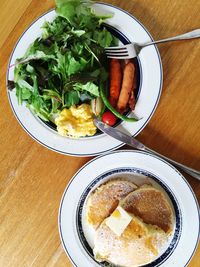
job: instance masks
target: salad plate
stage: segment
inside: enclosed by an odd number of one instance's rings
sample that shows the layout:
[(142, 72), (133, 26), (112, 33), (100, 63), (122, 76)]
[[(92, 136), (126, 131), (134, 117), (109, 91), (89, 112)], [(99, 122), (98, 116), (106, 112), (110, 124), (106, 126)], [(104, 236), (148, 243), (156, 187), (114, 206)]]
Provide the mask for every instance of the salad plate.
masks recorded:
[[(35, 140), (47, 148), (62, 154), (76, 156), (93, 156), (113, 150), (117, 149), (124, 144), (104, 134), (100, 133), (93, 136), (74, 139), (62, 136), (36, 116), (27, 108), (25, 104), (19, 105), (17, 99), (15, 90), (8, 91), (8, 97), (12, 110), (18, 121), (26, 132)], [(136, 116), (141, 119), (136, 122), (129, 122), (123, 121), (115, 126), (125, 130), (133, 136), (138, 135), (147, 124), (155, 111), (161, 94), (163, 78), (162, 69), (162, 64), (158, 50), (156, 46), (150, 46), (142, 50), (137, 60), (139, 71), (139, 77), (137, 99), (136, 106), (134, 112)], [(114, 16), (106, 20), (107, 27), (121, 42), (125, 44), (132, 41), (139, 42), (145, 42), (153, 39), (145, 27), (133, 16), (127, 12), (115, 6), (104, 3), (96, 3), (92, 5), (96, 13), (111, 14)], [(35, 39), (41, 36), (42, 32), (41, 28), (45, 21), (51, 21), (55, 18), (56, 14), (55, 10), (50, 10), (34, 21), (22, 35), (14, 48), (10, 58), (7, 74), (7, 82), (14, 79), (14, 70), (13, 66), (18, 58), (22, 57), (29, 46)]]
[(145, 152), (130, 150), (119, 150), (98, 156), (87, 163), (74, 175), (64, 191), (60, 204), (58, 219), (58, 224), (61, 241), (64, 249), (74, 266), (78, 267), (85, 266), (110, 266), (109, 263), (96, 261), (92, 250), (93, 246), (94, 232), (87, 227), (85, 211), (91, 192), (96, 192), (95, 189), (107, 182), (126, 178), (129, 182), (133, 182), (137, 186), (149, 183), (163, 191), (171, 203), (173, 207), (175, 217), (174, 230), (172, 236), (164, 250), (158, 256), (154, 261), (142, 266), (154, 267), (158, 266), (167, 267), (180, 267), (187, 266), (193, 255), (197, 247), (199, 239), (200, 227), (199, 207), (195, 195), (187, 181), (177, 169), (167, 162), (155, 156)]

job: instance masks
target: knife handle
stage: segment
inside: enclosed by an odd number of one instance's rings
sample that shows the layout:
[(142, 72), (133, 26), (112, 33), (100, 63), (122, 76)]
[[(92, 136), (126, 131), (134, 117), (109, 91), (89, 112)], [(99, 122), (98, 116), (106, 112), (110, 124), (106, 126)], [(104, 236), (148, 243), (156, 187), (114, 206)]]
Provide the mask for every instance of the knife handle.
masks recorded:
[(164, 159), (170, 162), (181, 169), (186, 173), (199, 180), (200, 180), (200, 171), (198, 171), (187, 166), (169, 158), (149, 148), (145, 146), (146, 147), (142, 150), (144, 150), (158, 156), (159, 157)]

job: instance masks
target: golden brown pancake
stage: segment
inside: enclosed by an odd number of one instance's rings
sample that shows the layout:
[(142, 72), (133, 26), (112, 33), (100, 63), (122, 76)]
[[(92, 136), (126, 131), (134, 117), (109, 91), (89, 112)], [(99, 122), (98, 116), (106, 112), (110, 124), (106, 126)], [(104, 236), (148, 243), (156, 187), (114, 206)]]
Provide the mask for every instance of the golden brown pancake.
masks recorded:
[(163, 230), (156, 226), (148, 225), (144, 223), (138, 218), (134, 216), (132, 220), (120, 237), (117, 236), (106, 224), (106, 218), (96, 231), (94, 243), (95, 245), (93, 252), (97, 261), (107, 261), (118, 266), (130, 267), (139, 266), (146, 264), (153, 261), (157, 257), (160, 250), (166, 241), (168, 236)]
[(132, 183), (128, 181), (122, 180), (112, 180), (97, 188), (90, 196), (87, 203), (86, 210), (87, 221), (96, 229), (103, 221), (106, 217), (107, 217), (115, 210), (118, 205), (119, 201), (137, 188), (137, 186)]
[(139, 217), (147, 224), (157, 225), (166, 232), (169, 233), (172, 231), (173, 217), (173, 213), (171, 208), (164, 194), (156, 188), (148, 186), (143, 186), (145, 187), (141, 187), (128, 195), (119, 203), (126, 211)]

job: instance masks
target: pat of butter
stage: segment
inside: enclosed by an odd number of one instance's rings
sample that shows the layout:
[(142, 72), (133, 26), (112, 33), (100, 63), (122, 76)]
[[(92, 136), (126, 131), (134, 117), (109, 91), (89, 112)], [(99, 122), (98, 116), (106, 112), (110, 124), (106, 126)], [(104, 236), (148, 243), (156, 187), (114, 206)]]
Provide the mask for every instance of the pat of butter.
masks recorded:
[(117, 236), (121, 236), (121, 235), (124, 231), (131, 221), (132, 220), (132, 216), (127, 213), (122, 207), (118, 206), (110, 216), (106, 220), (106, 224)]

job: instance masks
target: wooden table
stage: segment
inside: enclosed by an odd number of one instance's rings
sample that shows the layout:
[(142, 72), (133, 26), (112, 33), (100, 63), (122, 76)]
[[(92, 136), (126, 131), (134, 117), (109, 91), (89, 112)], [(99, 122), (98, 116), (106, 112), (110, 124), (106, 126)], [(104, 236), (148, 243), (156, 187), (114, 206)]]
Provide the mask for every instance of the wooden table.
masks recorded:
[[(72, 266), (62, 248), (59, 237), (57, 223), (58, 208), (62, 193), (70, 178), (84, 164), (91, 158), (80, 158), (64, 156), (48, 150), (30, 138), (18, 123), (13, 114), (8, 102), (5, 82), (8, 59), (17, 39), (31, 22), (45, 11), (55, 6), (53, 0), (40, 1), (36, 0), (9, 0), (5, 1), (1, 0), (0, 17), (0, 44), (1, 52), (0, 56), (1, 68), (0, 79), (1, 83), (0, 98), (0, 112), (1, 116), (0, 123), (0, 197), (0, 267), (66, 266)], [(200, 169), (200, 70), (199, 66), (200, 50), (200, 39), (181, 43), (160, 45), (159, 48), (163, 63), (164, 73), (164, 82), (162, 95), (157, 109), (150, 122), (137, 138), (155, 150), (196, 169)], [(156, 39), (170, 36), (185, 32), (200, 27), (200, 1), (190, 0), (129, 0), (125, 1), (115, 0), (107, 0), (106, 2), (117, 5), (135, 15), (149, 30)], [(200, 182), (190, 177), (185, 175), (194, 190), (200, 202)], [(200, 246), (189, 265), (191, 267), (200, 267)]]

